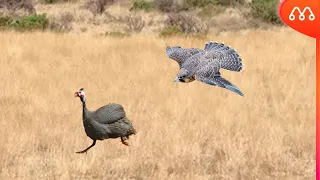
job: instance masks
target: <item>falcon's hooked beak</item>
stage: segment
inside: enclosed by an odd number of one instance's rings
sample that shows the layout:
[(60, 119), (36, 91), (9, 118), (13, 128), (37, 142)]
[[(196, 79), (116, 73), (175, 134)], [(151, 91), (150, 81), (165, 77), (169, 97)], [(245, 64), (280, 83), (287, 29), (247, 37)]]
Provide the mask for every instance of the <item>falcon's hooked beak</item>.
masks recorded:
[(177, 76), (174, 80), (174, 82), (180, 82), (179, 78)]

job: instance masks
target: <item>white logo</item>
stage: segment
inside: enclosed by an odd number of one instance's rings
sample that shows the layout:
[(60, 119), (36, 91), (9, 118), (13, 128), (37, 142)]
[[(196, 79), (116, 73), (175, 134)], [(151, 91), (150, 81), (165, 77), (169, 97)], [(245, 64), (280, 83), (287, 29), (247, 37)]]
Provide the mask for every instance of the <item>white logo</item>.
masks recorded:
[(311, 21), (315, 20), (315, 16), (312, 11), (310, 7), (305, 7), (301, 13), (301, 11), (299, 7), (294, 7), (289, 16), (289, 20), (293, 21), (295, 20), (295, 16), (294, 14), (295, 10), (298, 10), (299, 14), (300, 12), (299, 19), (300, 21), (304, 21), (305, 19), (305, 15), (304, 15), (307, 9), (308, 11), (309, 9), (310, 15), (308, 17), (310, 21)]

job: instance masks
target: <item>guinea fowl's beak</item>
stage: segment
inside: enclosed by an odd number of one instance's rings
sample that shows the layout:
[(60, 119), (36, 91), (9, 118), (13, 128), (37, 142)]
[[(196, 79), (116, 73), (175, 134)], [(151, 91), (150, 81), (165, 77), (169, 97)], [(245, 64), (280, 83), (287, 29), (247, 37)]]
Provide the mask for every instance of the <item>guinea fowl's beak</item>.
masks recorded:
[(76, 97), (78, 97), (78, 92), (75, 92), (74, 95)]
[(174, 80), (174, 82), (179, 82), (179, 80), (177, 76)]

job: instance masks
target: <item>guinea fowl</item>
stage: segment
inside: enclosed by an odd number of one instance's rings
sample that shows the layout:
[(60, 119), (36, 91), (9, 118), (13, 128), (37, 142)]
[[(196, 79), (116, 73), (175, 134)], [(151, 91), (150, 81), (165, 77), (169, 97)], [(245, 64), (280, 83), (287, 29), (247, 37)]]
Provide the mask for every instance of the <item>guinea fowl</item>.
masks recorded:
[(97, 140), (101, 140), (112, 138), (121, 138), (121, 142), (128, 147), (129, 145), (125, 140), (129, 139), (129, 135), (136, 134), (136, 131), (130, 121), (127, 117), (123, 107), (119, 104), (111, 103), (100, 108), (95, 111), (89, 111), (86, 106), (86, 102), (85, 93), (82, 87), (79, 91), (75, 92), (75, 97), (79, 97), (82, 103), (83, 107), (83, 125), (87, 136), (91, 138), (94, 142), (89, 147), (84, 150), (75, 153), (84, 153), (86, 152), (95, 145)]

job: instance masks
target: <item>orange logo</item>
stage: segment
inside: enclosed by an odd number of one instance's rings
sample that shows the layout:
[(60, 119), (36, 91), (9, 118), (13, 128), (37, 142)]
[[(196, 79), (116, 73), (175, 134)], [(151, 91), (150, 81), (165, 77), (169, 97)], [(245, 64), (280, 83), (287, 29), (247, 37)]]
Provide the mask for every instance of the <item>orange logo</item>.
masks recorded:
[(285, 0), (281, 2), (279, 9), (279, 14), (283, 22), (292, 28), (299, 32), (312, 37), (316, 38), (320, 38), (320, 1), (318, 0)]

